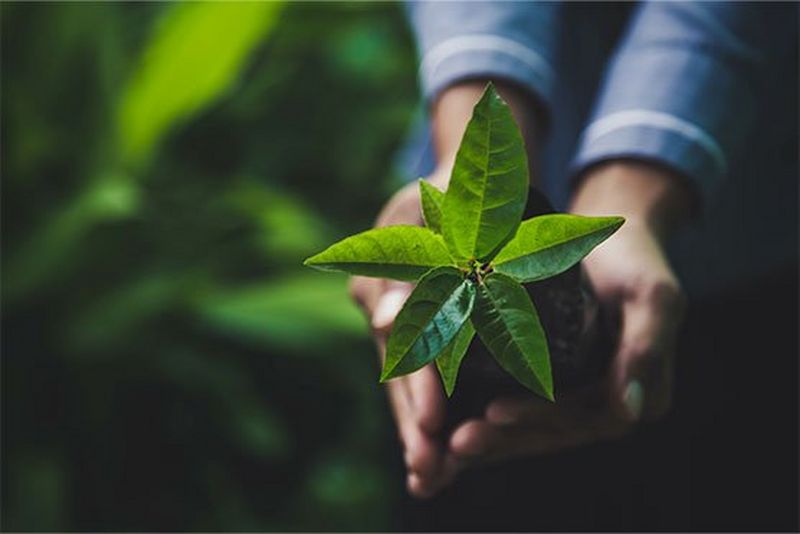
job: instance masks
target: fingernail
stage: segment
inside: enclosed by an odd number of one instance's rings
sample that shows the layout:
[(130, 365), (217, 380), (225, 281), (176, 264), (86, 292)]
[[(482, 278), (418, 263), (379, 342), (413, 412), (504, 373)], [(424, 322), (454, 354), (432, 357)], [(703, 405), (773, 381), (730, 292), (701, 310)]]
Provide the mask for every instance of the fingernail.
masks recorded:
[(624, 395), (624, 402), (627, 409), (635, 421), (638, 420), (641, 415), (643, 407), (645, 393), (642, 384), (637, 380), (631, 380), (627, 386)]
[(407, 295), (406, 291), (399, 289), (393, 289), (384, 294), (376, 307), (372, 320), (372, 327), (379, 330), (386, 328), (391, 325), (394, 319), (402, 307)]

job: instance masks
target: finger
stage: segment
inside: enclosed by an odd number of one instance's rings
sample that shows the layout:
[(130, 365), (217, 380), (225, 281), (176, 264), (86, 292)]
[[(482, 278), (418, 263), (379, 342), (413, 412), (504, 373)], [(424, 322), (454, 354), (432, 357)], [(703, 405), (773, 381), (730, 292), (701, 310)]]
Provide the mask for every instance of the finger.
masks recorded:
[(434, 438), (422, 430), (417, 423), (407, 382), (403, 378), (390, 382), (387, 386), (388, 394), (398, 429), (399, 438), (404, 448), (404, 461), (409, 472), (414, 472), (426, 477), (433, 478), (438, 474), (441, 457), (441, 447)]
[(446, 400), (443, 388), (434, 364), (430, 364), (407, 377), (406, 380), (408, 384), (417, 424), (422, 430), (431, 435), (437, 435), (441, 429), (444, 420), (446, 407)]
[(452, 483), (455, 479), (460, 471), (464, 468), (464, 464), (451, 453), (446, 453), (443, 460), (440, 474), (435, 478), (427, 478), (417, 473), (410, 473), (408, 476), (408, 485), (410, 493), (419, 498), (428, 498), (434, 496)]
[(432, 497), (436, 494), (435, 485), (428, 481), (417, 473), (413, 472), (409, 472), (407, 476), (407, 488), (409, 493), (413, 496), (420, 499), (427, 499)]
[(476, 419), (469, 419), (454, 430), (449, 441), (449, 450), (460, 462), (468, 464), (488, 456), (501, 445), (502, 435), (500, 428), (484, 420)]
[(568, 444), (579, 442), (583, 438), (582, 434), (565, 432), (563, 428), (538, 425), (534, 427), (520, 428), (499, 427), (482, 420), (470, 420), (455, 430), (450, 442), (450, 450), (462, 468), (466, 466), (492, 462), (524, 455), (531, 455), (554, 451)]
[(409, 459), (409, 469), (434, 482), (441, 476), (442, 466), (442, 448), (439, 436), (445, 416), (445, 398), (442, 386), (432, 364), (410, 375), (401, 379), (407, 386), (414, 422), (416, 427), (414, 431), (415, 452)]
[(507, 397), (493, 400), (487, 407), (485, 417), (488, 422), (497, 426), (509, 426), (525, 424), (528, 422), (538, 420), (544, 417), (551, 417), (556, 410), (553, 405), (549, 403), (539, 402), (535, 399), (524, 399)]
[[(444, 410), (444, 398), (437, 402), (437, 390), (441, 393), (441, 385), (436, 381), (430, 379), (427, 375), (433, 372), (432, 368), (424, 368), (416, 373), (390, 381), (386, 385), (387, 393), (395, 420), (399, 437), (404, 449), (404, 461), (409, 472), (433, 483), (438, 483), (437, 478), (440, 474), (443, 451), (435, 432), (426, 431), (423, 426), (429, 429), (441, 424), (444, 415), (437, 412)], [(377, 346), (382, 360), (385, 350), (385, 342), (379, 336)]]
[(386, 285), (386, 289), (381, 295), (375, 306), (371, 321), (372, 327), (376, 333), (387, 335), (391, 329), (395, 318), (410, 294), (413, 288), (411, 284), (395, 282), (391, 282)]
[(360, 276), (352, 276), (349, 281), (349, 291), (351, 298), (355, 301), (370, 320), (373, 316), (377, 304), (385, 290), (385, 281), (381, 279), (372, 278)]
[(485, 415), (487, 421), (498, 426), (524, 426), (534, 424), (540, 425), (548, 421), (572, 420), (579, 424), (607, 411), (607, 390), (603, 384), (598, 383), (589, 385), (572, 391), (560, 397), (555, 404), (534, 398), (502, 397), (494, 400), (488, 405)]
[(639, 420), (643, 415), (647, 415), (664, 403), (666, 385), (671, 383), (671, 359), (682, 311), (681, 294), (676, 284), (659, 284), (656, 289), (645, 292), (623, 302), (622, 309), (622, 333), (616, 356), (612, 365), (611, 380), (612, 406), (619, 415), (629, 421)]

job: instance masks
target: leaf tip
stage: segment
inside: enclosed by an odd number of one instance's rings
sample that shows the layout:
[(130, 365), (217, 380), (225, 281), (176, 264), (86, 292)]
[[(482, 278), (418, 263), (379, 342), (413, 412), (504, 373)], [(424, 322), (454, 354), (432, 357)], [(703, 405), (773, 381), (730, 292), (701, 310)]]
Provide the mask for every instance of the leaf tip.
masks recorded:
[(383, 368), (379, 378), (379, 384), (383, 384), (397, 376), (393, 373), (395, 366), (389, 367), (384, 364), (384, 368)]
[(318, 266), (321, 262), (319, 260), (319, 254), (317, 254), (307, 258), (303, 261), (303, 265), (306, 266), (314, 268), (318, 268)]

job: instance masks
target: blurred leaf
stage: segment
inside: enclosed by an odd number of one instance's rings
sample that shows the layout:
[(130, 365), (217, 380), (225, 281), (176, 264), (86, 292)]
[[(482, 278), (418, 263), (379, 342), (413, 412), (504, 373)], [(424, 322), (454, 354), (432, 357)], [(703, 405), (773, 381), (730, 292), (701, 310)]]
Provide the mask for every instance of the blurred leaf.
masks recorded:
[(157, 273), (143, 277), (106, 293), (86, 307), (76, 309), (73, 316), (66, 322), (65, 329), (67, 345), (74, 353), (81, 354), (100, 351), (107, 354), (114, 344), (136, 335), (137, 331), (146, 321), (175, 307), (186, 294), (188, 286), (195, 278), (188, 273)]
[(137, 161), (146, 157), (162, 135), (177, 122), (184, 120), (211, 103), (233, 85), (252, 51), (269, 33), (275, 23), (282, 4), (278, 2), (202, 2), (172, 4), (143, 53), (139, 69), (134, 73), (123, 93), (118, 117), (124, 161)]
[(309, 482), (312, 494), (320, 502), (329, 505), (365, 505), (376, 501), (384, 491), (385, 482), (377, 471), (366, 466), (362, 460), (357, 458), (338, 457), (322, 463), (315, 468), (311, 475)]
[(19, 249), (11, 252), (4, 274), (4, 298), (12, 302), (45, 283), (52, 275), (64, 272), (73, 260), (86, 259), (75, 247), (88, 228), (100, 221), (123, 218), (137, 211), (141, 200), (139, 186), (131, 181), (127, 175), (110, 173), (91, 183), (81, 195), (45, 220), (39, 228), (35, 229)]
[(213, 326), (230, 334), (276, 346), (300, 349), (319, 349), (345, 338), (360, 338), (367, 334), (366, 321), (348, 295), (345, 277), (315, 275), (310, 273), (271, 281), (267, 283), (225, 291), (197, 300), (197, 312)]
[[(299, 268), (299, 259), (333, 241), (343, 229), (366, 227), (389, 188), (383, 179), (417, 101), (414, 49), (398, 3), (286, 3), (286, 10), (262, 3), (129, 3), (13, 4), (2, 3), (3, 74), (3, 310), (4, 400), (18, 408), (3, 416), (5, 466), (2, 526), (15, 530), (114, 531), (190, 531), (387, 530), (395, 485), (387, 480), (383, 449), (388, 423), (371, 358), (349, 357), (348, 349), (370, 352), (366, 323), (347, 297), (345, 278)], [(278, 25), (257, 16), (281, 9)]]
[(306, 514), (293, 529), (303, 530), (348, 531), (386, 531), (385, 521), (392, 505), (394, 484), (389, 480), (379, 461), (349, 452), (329, 454), (311, 469), (306, 482), (306, 490), (299, 501)]
[(366, 83), (376, 84), (390, 76), (398, 70), (398, 55), (393, 48), (393, 43), (387, 37), (386, 28), (379, 25), (359, 25), (340, 30), (338, 37), (328, 52), (332, 57), (337, 76), (347, 76), (364, 81)]
[(222, 409), (216, 411), (220, 423), (238, 446), (247, 452), (261, 458), (275, 459), (285, 457), (290, 449), (290, 437), (288, 429), (279, 416), (259, 395), (252, 380), (240, 363), (224, 355), (215, 355), (175, 347), (167, 350), (155, 360), (156, 367), (162, 375), (184, 390), (199, 396), (213, 399)]
[[(11, 472), (10, 480), (11, 484), (9, 493), (14, 506), (4, 512), (13, 511), (12, 516), (3, 519), (3, 531), (21, 530), (36, 531), (56, 531), (66, 529), (67, 481), (63, 462), (58, 456), (58, 452), (32, 450), (27, 452), (13, 464), (7, 465)], [(6, 506), (8, 497), (4, 497), (4, 509)]]
[(232, 404), (228, 420), (235, 438), (240, 447), (253, 455), (263, 458), (284, 458), (290, 450), (290, 443), (288, 431), (273, 411), (268, 409), (262, 402), (248, 402), (244, 401)]
[(272, 262), (284, 261), (288, 263), (294, 263), (299, 259), (322, 247), (330, 238), (331, 233), (320, 216), (300, 199), (278, 189), (249, 179), (230, 191), (226, 197), (229, 203), (242, 212), (258, 222), (260, 228), (259, 243)]

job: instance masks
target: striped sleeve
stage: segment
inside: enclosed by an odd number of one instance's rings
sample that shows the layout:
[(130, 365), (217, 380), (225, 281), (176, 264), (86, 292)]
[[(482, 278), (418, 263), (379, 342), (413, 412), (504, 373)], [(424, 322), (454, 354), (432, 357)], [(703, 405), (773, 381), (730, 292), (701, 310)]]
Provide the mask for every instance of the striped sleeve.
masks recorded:
[(757, 111), (757, 98), (760, 75), (773, 42), (768, 35), (778, 11), (774, 5), (760, 6), (752, 3), (652, 2), (639, 6), (609, 67), (591, 118), (581, 137), (573, 165), (573, 175), (577, 175), (590, 166), (605, 160), (624, 158), (651, 160), (669, 167), (690, 179), (704, 197), (710, 195), (729, 172), (733, 155), (740, 153), (752, 128)]
[(553, 51), (557, 28), (557, 13), (560, 8), (559, 4), (551, 2), (447, 2), (431, 0), (407, 3), (407, 12), (417, 39), (420, 61), (420, 82), (424, 96), (430, 102), (445, 88), (459, 81), (472, 78), (505, 79), (526, 88), (545, 104), (549, 103), (553, 88)]

